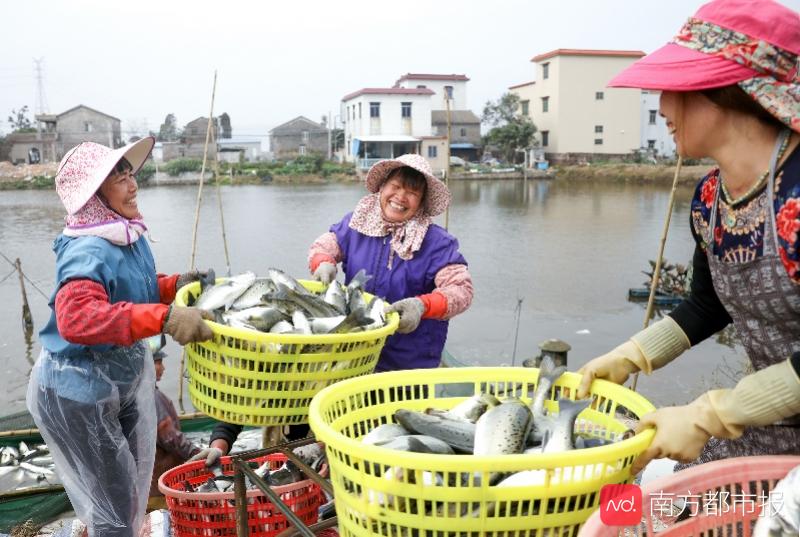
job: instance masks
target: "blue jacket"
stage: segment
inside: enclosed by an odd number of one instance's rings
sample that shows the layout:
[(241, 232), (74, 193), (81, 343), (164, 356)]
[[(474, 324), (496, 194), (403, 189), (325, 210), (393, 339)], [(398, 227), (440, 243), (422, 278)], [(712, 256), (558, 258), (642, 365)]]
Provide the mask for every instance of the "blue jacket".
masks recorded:
[[(73, 279), (89, 279), (102, 285), (111, 303), (123, 301), (135, 303), (159, 303), (159, 293), (154, 260), (148, 242), (143, 237), (128, 246), (117, 246), (99, 237), (87, 236), (74, 238), (61, 235), (55, 240), (53, 248), (56, 254), (56, 284), (49, 303), (52, 311), (49, 321), (39, 334), (42, 345), (50, 355), (50, 359), (44, 362), (40, 381), (45, 386), (57, 389), (60, 395), (77, 400), (90, 400), (107, 395), (109, 380), (121, 387), (130, 383), (135, 384), (140, 375), (145, 354), (138, 343), (129, 348), (111, 344), (85, 345), (70, 343), (63, 339), (58, 331), (55, 314), (55, 297), (62, 285)], [(97, 378), (98, 367), (108, 379)]]

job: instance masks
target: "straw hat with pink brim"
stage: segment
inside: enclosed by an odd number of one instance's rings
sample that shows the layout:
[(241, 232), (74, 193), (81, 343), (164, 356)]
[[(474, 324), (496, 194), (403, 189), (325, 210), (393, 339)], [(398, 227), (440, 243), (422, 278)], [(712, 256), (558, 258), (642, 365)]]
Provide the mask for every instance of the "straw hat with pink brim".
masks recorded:
[(73, 148), (62, 158), (58, 168), (55, 180), (57, 192), (69, 215), (73, 215), (81, 209), (97, 191), (119, 161), (124, 157), (131, 164), (134, 174), (138, 172), (148, 157), (155, 143), (155, 139), (151, 137), (146, 137), (116, 150), (95, 142), (84, 142)]
[(769, 112), (794, 130), (800, 132), (800, 81), (798, 56), (800, 52), (800, 14), (772, 0), (715, 0), (702, 6), (687, 22), (671, 42), (634, 63), (611, 80), (609, 86), (671, 91), (698, 91), (737, 84)]
[(365, 183), (368, 190), (373, 193), (378, 192), (393, 170), (403, 167), (410, 167), (421, 173), (427, 179), (427, 188), (425, 196), (425, 213), (430, 216), (437, 216), (445, 211), (451, 201), (451, 194), (448, 188), (441, 180), (434, 176), (429, 163), (425, 158), (417, 154), (406, 154), (393, 159), (382, 160), (373, 165), (368, 172)]

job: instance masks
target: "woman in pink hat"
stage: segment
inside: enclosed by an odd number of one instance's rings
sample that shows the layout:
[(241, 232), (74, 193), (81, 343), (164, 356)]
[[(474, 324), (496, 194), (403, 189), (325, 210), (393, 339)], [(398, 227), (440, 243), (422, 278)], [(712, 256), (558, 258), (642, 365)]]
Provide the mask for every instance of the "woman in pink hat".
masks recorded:
[(138, 210), (136, 173), (144, 163), (155, 143), (151, 136), (117, 150), (86, 141), (69, 151), (60, 163), (56, 177), (56, 190), (67, 211), (66, 226), (53, 245), (56, 253), (56, 287), (50, 302), (52, 313), (49, 322), (40, 333), (42, 351), (31, 374), (26, 403), (52, 453), (61, 478), (77, 516), (86, 524), (89, 536), (136, 536), (142, 523), (149, 490), (156, 443), (156, 414), (153, 401), (155, 368), (146, 338), (165, 332), (181, 343), (209, 339), (212, 335), (199, 309), (171, 307), (177, 288), (199, 278), (199, 272), (168, 276), (156, 273), (151, 249), (142, 236), (147, 229)]
[(329, 284), (336, 276), (338, 263), (342, 264), (347, 283), (362, 269), (372, 276), (366, 283), (366, 290), (389, 301), (392, 309), (400, 314), (399, 333), (388, 338), (376, 368), (380, 371), (438, 367), (445, 342), (449, 319), (467, 309), (472, 302), (473, 288), (466, 261), (458, 249), (458, 241), (441, 227), (433, 223), (433, 217), (443, 213), (449, 204), (451, 195), (444, 183), (433, 175), (427, 160), (416, 154), (407, 154), (391, 160), (382, 160), (371, 167), (366, 178), (366, 187), (370, 193), (361, 199), (353, 212), (348, 214), (314, 242), (309, 251), (309, 267), (315, 279)]
[(732, 322), (756, 373), (743, 377), (733, 389), (711, 390), (686, 406), (663, 408), (645, 417), (639, 427), (656, 427), (654, 443), (633, 465), (637, 472), (652, 458), (669, 457), (681, 462), (677, 468), (729, 457), (774, 454), (800, 454), (800, 203), (800, 61), (800, 15), (772, 0), (715, 0), (702, 6), (670, 43), (632, 65), (611, 81), (610, 86), (662, 90), (660, 111), (675, 138), (679, 155), (695, 158), (710, 157), (719, 164), (699, 182), (691, 206), (691, 230), (696, 242), (692, 287), (688, 298), (669, 314), (612, 351), (587, 363), (580, 371), (584, 374), (578, 396), (586, 396), (594, 377), (622, 383), (634, 372), (651, 373)]
[[(367, 175), (366, 186), (370, 193), (361, 199), (354, 210), (317, 239), (309, 249), (309, 267), (315, 279), (328, 284), (336, 278), (337, 264), (341, 262), (347, 284), (362, 268), (370, 277), (364, 290), (392, 302), (390, 309), (400, 314), (398, 333), (387, 338), (375, 371), (383, 371), (438, 367), (446, 339), (449, 319), (467, 309), (472, 302), (473, 288), (466, 261), (458, 250), (458, 241), (431, 220), (447, 208), (451, 195), (445, 184), (434, 176), (427, 161), (419, 155), (407, 154), (391, 160), (383, 160), (372, 166)], [(192, 459), (206, 459), (206, 465), (210, 466), (227, 453), (242, 429), (241, 425), (220, 422), (214, 429), (209, 446)], [(308, 433), (307, 424), (289, 427), (288, 439), (304, 438)]]

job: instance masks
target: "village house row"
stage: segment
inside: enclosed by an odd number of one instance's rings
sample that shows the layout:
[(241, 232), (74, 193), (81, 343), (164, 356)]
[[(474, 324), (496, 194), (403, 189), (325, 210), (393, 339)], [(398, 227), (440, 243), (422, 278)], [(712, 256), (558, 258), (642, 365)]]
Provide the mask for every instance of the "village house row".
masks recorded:
[[(360, 169), (367, 169), (377, 160), (411, 152), (422, 154), (438, 172), (446, 168), (448, 117), (450, 126), (450, 154), (473, 162), (482, 156), (480, 117), (469, 107), (467, 88), (470, 79), (465, 74), (427, 74), (409, 73), (402, 76), (390, 87), (365, 87), (341, 97), (339, 115), (317, 122), (300, 115), (268, 131), (269, 151), (262, 151), (262, 136), (235, 136), (230, 128), (222, 129), (218, 117), (214, 123), (214, 144), (209, 149), (209, 157), (232, 162), (292, 158), (299, 155), (318, 154), (353, 163)], [(559, 49), (532, 57), (534, 80), (511, 86), (505, 90), (520, 98), (520, 114), (530, 117), (538, 129), (536, 149), (531, 149), (528, 161), (577, 162), (626, 156), (637, 150), (668, 156), (674, 154), (675, 148), (664, 121), (658, 114), (658, 93), (635, 89), (612, 89), (605, 86), (613, 75), (644, 55), (642, 51)], [(83, 105), (78, 105), (58, 115), (36, 115), (39, 132), (10, 134), (12, 162), (58, 161), (64, 153), (81, 141), (89, 140), (116, 147), (128, 142), (122, 139), (119, 118)], [(185, 125), (178, 140), (158, 143), (153, 153), (154, 160), (162, 162), (178, 158), (202, 158), (208, 118), (199, 117)], [(337, 128), (343, 130), (343, 136), (336, 136)]]

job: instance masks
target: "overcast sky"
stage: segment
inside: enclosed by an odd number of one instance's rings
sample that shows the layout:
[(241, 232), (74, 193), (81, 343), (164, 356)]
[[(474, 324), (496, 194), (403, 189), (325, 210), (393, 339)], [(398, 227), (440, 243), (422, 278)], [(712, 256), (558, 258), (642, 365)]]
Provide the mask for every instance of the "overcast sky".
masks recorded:
[[(57, 114), (81, 103), (122, 119), (125, 139), (135, 130), (157, 130), (167, 113), (175, 113), (180, 126), (209, 112), (214, 70), (218, 75), (214, 116), (226, 111), (231, 117), (234, 135), (266, 135), (268, 130), (300, 114), (318, 122), (323, 114), (337, 114), (342, 96), (364, 87), (389, 87), (404, 73), (452, 73), (468, 75), (467, 105), (480, 115), (485, 101), (499, 97), (511, 85), (534, 79), (531, 57), (558, 48), (623, 49), (649, 52), (667, 42), (703, 1), (696, 0), (528, 0), (459, 1), (313, 0), (270, 1), (142, 0), (12, 0), (4, 3), (0, 41), (0, 133), (9, 133), (8, 114), (24, 104), (35, 110), (37, 89), (33, 58), (43, 58), (44, 90), (48, 111)], [(783, 0), (783, 4), (800, 11), (800, 0)]]

